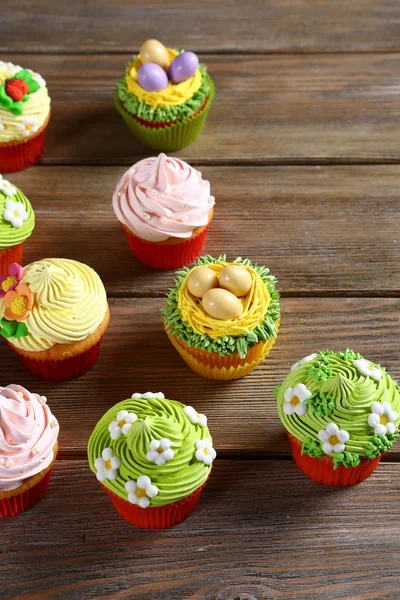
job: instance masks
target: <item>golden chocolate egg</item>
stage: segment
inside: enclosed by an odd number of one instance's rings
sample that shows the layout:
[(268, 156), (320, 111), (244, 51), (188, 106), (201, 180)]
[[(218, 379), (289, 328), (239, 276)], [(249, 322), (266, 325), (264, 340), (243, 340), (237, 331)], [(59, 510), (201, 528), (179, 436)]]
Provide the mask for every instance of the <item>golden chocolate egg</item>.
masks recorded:
[(236, 265), (231, 265), (223, 268), (219, 276), (219, 283), (221, 287), (232, 292), (236, 297), (241, 297), (247, 294), (251, 288), (252, 284), (252, 279), (250, 273), (244, 267)]
[(214, 288), (216, 289), (211, 289), (204, 294), (202, 301), (203, 308), (212, 318), (223, 320), (228, 320), (235, 319), (241, 316), (243, 309), (242, 303), (240, 301), (236, 296), (229, 291), (221, 288)]
[(158, 65), (164, 69), (167, 69), (169, 65), (169, 57), (168, 52), (166, 48), (163, 44), (158, 41), (154, 39), (150, 39), (145, 41), (142, 45), (140, 49), (140, 59), (143, 64), (150, 63), (154, 63)]
[(216, 273), (212, 269), (205, 267), (198, 267), (191, 272), (188, 278), (187, 283), (188, 289), (191, 294), (198, 298), (202, 298), (207, 291), (218, 286), (218, 278)]

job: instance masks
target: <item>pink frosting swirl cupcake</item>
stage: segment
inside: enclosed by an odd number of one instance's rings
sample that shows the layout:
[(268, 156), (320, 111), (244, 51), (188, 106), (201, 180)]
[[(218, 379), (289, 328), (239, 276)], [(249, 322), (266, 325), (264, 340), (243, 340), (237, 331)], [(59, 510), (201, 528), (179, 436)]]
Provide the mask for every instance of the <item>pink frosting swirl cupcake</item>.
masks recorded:
[(113, 196), (113, 209), (127, 237), (132, 251), (141, 262), (155, 268), (164, 269), (178, 268), (193, 261), (199, 256), (204, 245), (207, 229), (212, 219), (215, 200), (210, 194), (210, 183), (202, 178), (201, 173), (182, 160), (161, 154), (159, 156), (142, 160), (128, 170), (120, 180)]
[(0, 517), (15, 515), (28, 509), (41, 498), (48, 486), (52, 467), (57, 451), (57, 440), (59, 432), (59, 425), (46, 403), (46, 397), (31, 393), (21, 386), (17, 385), (9, 385), (5, 387), (0, 387)]

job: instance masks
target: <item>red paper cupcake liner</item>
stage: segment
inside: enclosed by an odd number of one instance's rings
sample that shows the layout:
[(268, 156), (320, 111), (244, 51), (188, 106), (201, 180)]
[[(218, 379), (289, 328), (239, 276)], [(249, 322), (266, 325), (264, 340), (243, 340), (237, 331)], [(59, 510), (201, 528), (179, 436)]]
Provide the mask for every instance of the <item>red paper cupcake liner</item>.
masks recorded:
[(14, 262), (19, 263), (17, 264), (22, 264), (23, 252), (23, 245), (22, 243), (4, 250), (0, 250), (0, 275), (6, 274), (8, 271), (10, 265)]
[(0, 518), (7, 517), (11, 517), (26, 511), (36, 504), (41, 499), (48, 487), (51, 476), (51, 468), (46, 474), (35, 486), (20, 494), (6, 498), (0, 500)]
[(101, 338), (99, 342), (86, 351), (73, 357), (62, 360), (37, 360), (28, 358), (21, 354), (8, 342), (9, 345), (13, 350), (26, 370), (32, 375), (37, 378), (48, 381), (64, 381), (80, 377), (90, 370), (94, 366), (99, 354), (101, 343)]
[(17, 144), (4, 145), (0, 144), (0, 173), (14, 172), (23, 170), (33, 165), (38, 162), (42, 155), (44, 150), (46, 126), (39, 134), (27, 140)]
[(309, 477), (318, 483), (330, 486), (339, 487), (348, 487), (354, 485), (363, 481), (371, 475), (380, 462), (381, 456), (372, 459), (366, 458), (362, 458), (360, 464), (356, 467), (346, 467), (341, 463), (335, 471), (333, 465), (333, 461), (332, 457), (326, 455), (320, 458), (310, 456), (306, 454), (301, 455), (302, 443), (288, 432), (287, 432), (291, 445), (292, 455), (298, 467)]
[(189, 496), (181, 500), (166, 505), (161, 507), (151, 507), (144, 509), (127, 501), (111, 491), (106, 487), (100, 484), (110, 497), (117, 511), (124, 519), (138, 528), (150, 530), (157, 530), (170, 528), (185, 520), (192, 512), (197, 504), (202, 490), (206, 484), (206, 482)]
[(205, 243), (209, 223), (202, 232), (187, 240), (180, 242), (171, 244), (153, 243), (139, 238), (131, 233), (128, 229), (122, 226), (128, 240), (129, 245), (132, 252), (139, 261), (146, 265), (159, 270), (171, 270), (180, 268), (192, 262), (201, 255), (203, 247)]

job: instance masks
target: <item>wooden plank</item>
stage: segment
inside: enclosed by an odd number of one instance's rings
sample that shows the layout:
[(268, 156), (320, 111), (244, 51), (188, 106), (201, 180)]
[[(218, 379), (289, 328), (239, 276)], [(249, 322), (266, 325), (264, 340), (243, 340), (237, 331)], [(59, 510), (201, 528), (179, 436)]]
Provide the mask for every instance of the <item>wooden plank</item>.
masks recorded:
[[(350, 3), (346, 0), (338, 0), (328, 3), (324, 0), (310, 0), (306, 2), (299, 0), (252, 0), (250, 5), (240, 0), (204, 0), (200, 3), (186, 0), (151, 0), (145, 3), (122, 0), (90, 0), (83, 3), (73, 0), (67, 4), (45, 0), (35, 4), (34, 14), (24, 1), (7, 2), (7, 27), (3, 27), (0, 45), (1, 52), (19, 51), (30, 52), (129, 52), (138, 49), (144, 40), (151, 37), (159, 37), (164, 43), (197, 51), (220, 52), (287, 52), (390, 51), (399, 49), (399, 35), (400, 9), (396, 0), (355, 0)], [(22, 45), (20, 39), (21, 31), (29, 31)]]
[[(204, 130), (196, 143), (178, 153), (182, 157), (198, 162), (223, 164), (240, 163), (328, 163), (399, 162), (400, 156), (398, 113), (399, 97), (397, 54), (361, 54), (352, 55), (256, 56), (205, 56), (206, 61), (216, 84), (217, 94)], [(43, 74), (47, 78), (52, 99), (52, 119), (48, 133), (48, 142), (43, 160), (44, 164), (131, 164), (152, 151), (139, 145), (124, 124), (113, 103), (113, 87), (130, 55), (75, 56), (9, 55), (10, 60), (21, 62)]]
[[(110, 406), (131, 396), (133, 392), (162, 391), (168, 397), (193, 406), (207, 415), (215, 446), (220, 456), (273, 457), (290, 455), (289, 444), (277, 414), (273, 390), (284, 378), (296, 360), (319, 349), (331, 348), (338, 351), (349, 347), (385, 366), (393, 377), (400, 379), (400, 367), (398, 359), (398, 327), (400, 315), (400, 299), (284, 299), (282, 303), (282, 325), (276, 346), (264, 362), (249, 376), (234, 382), (215, 382), (204, 379), (190, 370), (170, 343), (164, 332), (159, 311), (163, 303), (162, 299), (111, 299), (111, 324), (104, 338), (99, 360), (95, 368), (83, 378), (60, 384), (47, 383), (34, 379), (23, 370), (15, 356), (4, 343), (0, 343), (0, 357), (3, 374), (1, 384), (18, 383), (49, 397), (49, 404), (61, 424), (60, 451), (63, 456), (85, 456), (88, 437), (96, 423)], [(400, 447), (399, 443), (391, 452), (391, 458), (400, 460)]]
[(398, 597), (399, 577), (398, 564), (400, 528), (398, 514), (392, 503), (393, 496), (399, 491), (400, 464), (384, 464), (364, 483), (352, 488), (335, 490), (318, 485), (305, 477), (291, 461), (217, 461), (211, 477), (200, 499), (199, 505), (187, 521), (170, 530), (151, 532), (137, 530), (121, 519), (89, 470), (86, 461), (58, 461), (46, 497), (31, 511), (1, 523), (2, 533), (0, 572), (0, 592), (2, 598), (41, 600), (46, 598), (79, 599), (92, 597), (184, 600), (253, 600), (308, 599), (330, 600), (334, 598), (393, 599)]
[[(203, 175), (210, 180), (217, 202), (214, 219), (204, 251), (216, 256), (225, 252), (232, 259), (238, 256), (248, 256), (259, 263), (268, 265), (278, 278), (280, 291), (285, 295), (398, 295), (400, 290), (400, 166), (326, 167), (298, 167), (214, 168), (200, 166)], [(150, 270), (139, 263), (130, 252), (123, 231), (119, 226), (111, 207), (112, 192), (126, 167), (37, 167), (22, 173), (10, 175), (10, 180), (20, 186), (32, 202), (37, 214), (37, 227), (32, 237), (26, 244), (26, 263), (55, 254), (87, 262), (99, 272), (110, 295), (162, 296), (173, 283), (173, 273)]]

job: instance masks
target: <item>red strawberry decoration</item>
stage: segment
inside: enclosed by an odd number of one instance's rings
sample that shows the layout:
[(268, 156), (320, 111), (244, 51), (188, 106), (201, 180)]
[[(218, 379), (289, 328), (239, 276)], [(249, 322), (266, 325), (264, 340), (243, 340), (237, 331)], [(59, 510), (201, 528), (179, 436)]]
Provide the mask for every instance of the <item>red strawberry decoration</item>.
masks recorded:
[(27, 94), (29, 89), (27, 83), (20, 79), (7, 79), (5, 82), (5, 89), (6, 93), (14, 102), (21, 101), (23, 97)]

